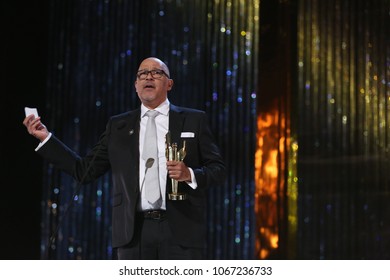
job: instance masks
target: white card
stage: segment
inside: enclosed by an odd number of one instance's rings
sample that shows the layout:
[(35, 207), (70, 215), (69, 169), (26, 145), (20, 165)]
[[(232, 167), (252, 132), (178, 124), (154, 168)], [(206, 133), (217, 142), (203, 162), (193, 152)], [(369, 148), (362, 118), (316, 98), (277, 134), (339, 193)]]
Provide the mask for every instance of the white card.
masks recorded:
[(33, 108), (25, 107), (25, 113), (26, 117), (32, 114), (33, 114), (36, 119), (38, 116), (38, 112), (36, 108)]
[(181, 132), (181, 138), (193, 138), (195, 137), (195, 133), (193, 132)]

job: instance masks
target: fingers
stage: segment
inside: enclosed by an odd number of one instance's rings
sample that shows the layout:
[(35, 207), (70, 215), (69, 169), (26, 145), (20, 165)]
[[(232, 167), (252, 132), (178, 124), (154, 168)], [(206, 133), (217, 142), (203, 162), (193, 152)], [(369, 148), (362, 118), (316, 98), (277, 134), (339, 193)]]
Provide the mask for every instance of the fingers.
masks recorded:
[(27, 116), (24, 120), (23, 123), (27, 128), (29, 134), (34, 135), (34, 123), (35, 125), (37, 121), (34, 116), (35, 115), (31, 115)]
[(167, 170), (170, 178), (180, 181), (187, 181), (191, 179), (190, 173), (187, 166), (181, 161), (167, 161)]
[(47, 137), (49, 133), (48, 132), (44, 124), (42, 124), (40, 116), (35, 118), (34, 115), (28, 115), (23, 121), (23, 123), (27, 128), (28, 133), (41, 141)]
[(24, 124), (27, 128), (32, 119), (34, 119), (34, 115), (32, 114), (26, 117), (25, 118), (23, 121), (23, 126)]
[(40, 117), (36, 117), (38, 118), (32, 118), (27, 121), (27, 126), (28, 130), (30, 133), (31, 134), (36, 130), (38, 130), (42, 124), (41, 125)]

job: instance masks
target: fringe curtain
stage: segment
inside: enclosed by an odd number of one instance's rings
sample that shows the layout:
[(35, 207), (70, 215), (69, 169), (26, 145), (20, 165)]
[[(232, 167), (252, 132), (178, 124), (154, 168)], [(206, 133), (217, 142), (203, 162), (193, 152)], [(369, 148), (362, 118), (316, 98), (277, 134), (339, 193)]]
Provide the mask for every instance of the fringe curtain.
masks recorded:
[(255, 204), (256, 210), (256, 255), (262, 259), (389, 259), (390, 237), (390, 156), (390, 97), (389, 82), (390, 66), (389, 21), (390, 2), (386, 0), (335, 0), (325, 1), (315, 0), (281, 1), (263, 0), (261, 8), (260, 69), (258, 96), (258, 121), (255, 176), (256, 188)]

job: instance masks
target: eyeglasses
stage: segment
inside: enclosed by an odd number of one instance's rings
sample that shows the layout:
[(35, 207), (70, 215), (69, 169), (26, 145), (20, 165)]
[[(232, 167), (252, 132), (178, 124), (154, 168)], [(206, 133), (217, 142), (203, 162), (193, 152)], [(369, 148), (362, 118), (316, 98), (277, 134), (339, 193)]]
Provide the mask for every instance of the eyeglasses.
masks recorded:
[(169, 77), (163, 70), (159, 69), (155, 69), (153, 70), (142, 70), (137, 73), (137, 78), (141, 80), (145, 80), (148, 77), (149, 73), (151, 74), (152, 78), (156, 79), (160, 79), (161, 78), (165, 75), (168, 79)]

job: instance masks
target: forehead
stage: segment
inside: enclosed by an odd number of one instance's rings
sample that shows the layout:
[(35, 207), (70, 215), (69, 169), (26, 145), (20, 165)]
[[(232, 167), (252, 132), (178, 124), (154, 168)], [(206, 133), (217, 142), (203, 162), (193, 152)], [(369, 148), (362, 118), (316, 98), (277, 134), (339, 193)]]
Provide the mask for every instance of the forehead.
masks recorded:
[(139, 70), (144, 69), (165, 69), (164, 65), (160, 62), (156, 60), (151, 59), (147, 59), (142, 62), (139, 67)]

